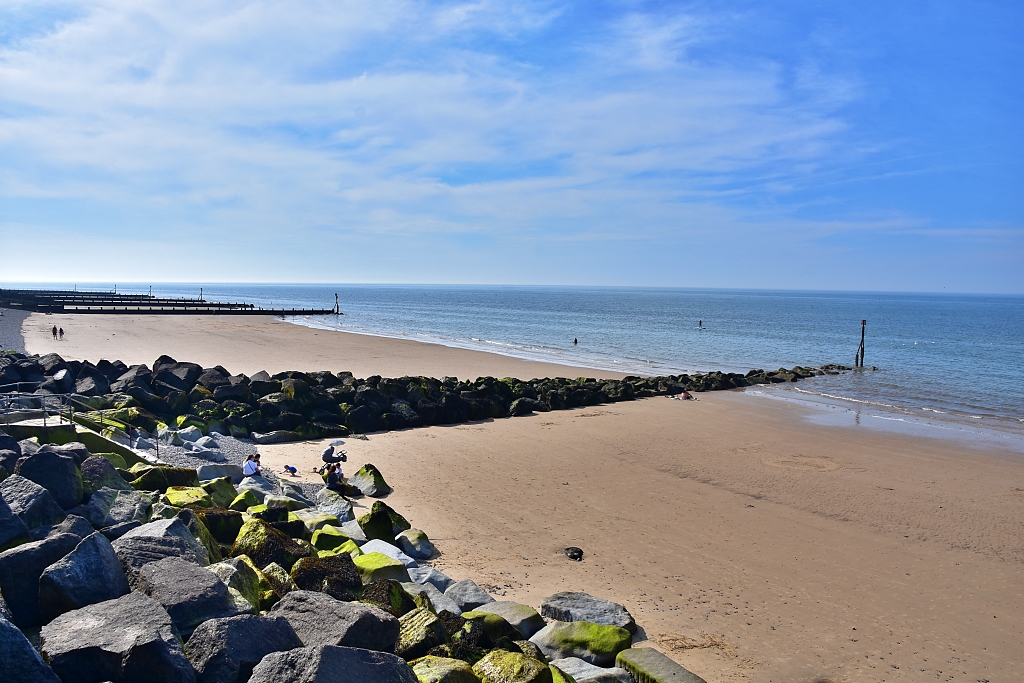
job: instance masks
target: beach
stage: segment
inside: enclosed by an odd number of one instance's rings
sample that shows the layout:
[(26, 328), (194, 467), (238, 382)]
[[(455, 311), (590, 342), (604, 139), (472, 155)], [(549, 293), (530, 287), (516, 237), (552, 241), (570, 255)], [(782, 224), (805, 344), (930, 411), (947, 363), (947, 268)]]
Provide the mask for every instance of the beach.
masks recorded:
[[(431, 535), (441, 554), (433, 565), (456, 578), (471, 577), (498, 597), (533, 604), (559, 590), (582, 590), (626, 605), (651, 643), (712, 683), (718, 681), (1004, 681), (1024, 678), (1024, 460), (1019, 453), (909, 435), (811, 423), (806, 418), (812, 409), (731, 391), (700, 394), (697, 403), (651, 399), (453, 426), (412, 429), (346, 440), (350, 469), (373, 462), (396, 489), (387, 502)], [(96, 362), (100, 357), (150, 365), (160, 354), (249, 374), (262, 370), (348, 370), (357, 375), (568, 377), (616, 375), (410, 341), (317, 330), (259, 317), (68, 316), (32, 314), (22, 326), (27, 351)], [(311, 481), (322, 442), (260, 447), (267, 467), (293, 464)], [(558, 551), (570, 545), (584, 549), (583, 562), (573, 562)], [(55, 324), (68, 333), (64, 342), (54, 341), (48, 330)]]

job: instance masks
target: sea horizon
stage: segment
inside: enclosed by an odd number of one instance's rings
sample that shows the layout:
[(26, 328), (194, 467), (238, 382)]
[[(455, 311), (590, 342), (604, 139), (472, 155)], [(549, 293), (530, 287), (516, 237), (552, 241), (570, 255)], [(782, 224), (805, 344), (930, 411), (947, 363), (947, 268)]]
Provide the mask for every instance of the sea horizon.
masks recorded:
[[(691, 374), (717, 370), (731, 372), (833, 363), (853, 367), (861, 320), (866, 318), (866, 369), (797, 383), (750, 389), (748, 393), (840, 409), (858, 417), (865, 411), (878, 422), (906, 422), (914, 428), (952, 428), (959, 432), (1005, 435), (1016, 441), (1024, 438), (1024, 371), (1014, 366), (1014, 348), (1024, 336), (1024, 296), (1008, 294), (967, 294), (804, 290), (533, 285), (295, 284), (239, 283), (117, 283), (120, 293), (152, 293), (164, 296), (199, 297), (212, 301), (244, 301), (268, 308), (332, 308), (338, 292), (341, 315), (288, 317), (291, 323), (322, 329), (424, 342), (570, 366), (585, 370), (644, 375)], [(75, 288), (71, 283), (11, 283), (3, 288)], [(101, 285), (78, 286), (84, 291), (111, 291)]]

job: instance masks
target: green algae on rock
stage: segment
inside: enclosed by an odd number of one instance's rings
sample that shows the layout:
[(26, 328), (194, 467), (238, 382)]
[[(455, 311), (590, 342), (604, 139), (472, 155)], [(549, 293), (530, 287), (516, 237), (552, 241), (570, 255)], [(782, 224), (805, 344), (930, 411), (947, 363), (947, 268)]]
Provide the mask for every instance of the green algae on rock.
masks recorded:
[(418, 606), (413, 597), (404, 589), (400, 583), (392, 579), (383, 578), (365, 586), (362, 593), (361, 601), (380, 608), (399, 618), (408, 613), (415, 610)]
[(391, 513), (397, 514), (388, 506), (378, 500), (372, 507), (370, 512), (361, 516), (356, 521), (368, 540), (380, 540), (393, 544), (396, 535), (393, 530), (394, 524)]
[(621, 651), (616, 657), (615, 665), (624, 669), (629, 672), (637, 683), (706, 683), (704, 679), (686, 669), (662, 653), (652, 648), (632, 648)]
[(356, 556), (353, 561), (359, 572), (364, 585), (369, 584), (383, 578), (387, 578), (402, 582), (410, 580), (406, 566), (399, 561), (377, 552), (373, 552)]
[(632, 637), (628, 630), (615, 626), (594, 624), (590, 622), (578, 621), (576, 622), (553, 622), (536, 633), (530, 640), (551, 660), (574, 657), (602, 667), (611, 666), (619, 652), (631, 647)]
[(433, 613), (421, 608), (417, 608), (399, 617), (400, 630), (398, 642), (395, 649), (395, 654), (409, 661), (416, 659), (425, 655), (431, 648), (444, 643), (448, 640), (448, 634), (442, 622)]
[(231, 557), (247, 555), (259, 566), (264, 566), (275, 562), (287, 571), (300, 559), (311, 555), (308, 549), (262, 520), (257, 518), (251, 518), (242, 526), (230, 552)]
[(160, 502), (169, 505), (180, 508), (191, 507), (198, 507), (209, 508), (213, 507), (213, 500), (207, 492), (199, 487), (185, 487), (175, 486), (173, 487), (168, 487)]
[(222, 508), (228, 508), (238, 495), (238, 493), (233, 484), (230, 476), (224, 476), (201, 484), (200, 487), (209, 494), (215, 506)]
[(326, 524), (313, 531), (311, 541), (312, 545), (320, 551), (327, 551), (336, 549), (352, 539), (338, 526), (331, 524)]
[(428, 655), (410, 663), (419, 683), (479, 683), (479, 680), (470, 665), (462, 660)]
[(235, 499), (228, 506), (229, 509), (241, 512), (245, 512), (251, 507), (259, 505), (259, 501), (255, 494), (250, 490), (246, 489), (237, 495)]
[(511, 641), (522, 638), (520, 632), (513, 627), (508, 621), (501, 616), (497, 614), (480, 611), (466, 611), (460, 616), (467, 621), (479, 621), (488, 637), (492, 645), (496, 644), (504, 638)]
[(485, 656), (473, 666), (473, 671), (480, 679), (482, 683), (552, 683), (552, 674), (548, 665), (535, 659), (526, 656), (520, 653), (501, 650), (494, 650)]
[(393, 489), (387, 484), (379, 470), (374, 465), (367, 463), (356, 472), (348, 481), (348, 483), (358, 488), (362, 494), (371, 497), (382, 497), (391, 493)]

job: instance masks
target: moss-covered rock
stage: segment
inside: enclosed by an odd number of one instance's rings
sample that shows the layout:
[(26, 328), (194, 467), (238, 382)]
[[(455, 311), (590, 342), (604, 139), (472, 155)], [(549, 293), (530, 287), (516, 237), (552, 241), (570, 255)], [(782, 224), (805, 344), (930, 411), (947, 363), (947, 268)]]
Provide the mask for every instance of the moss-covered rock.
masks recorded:
[(255, 494), (250, 490), (247, 489), (238, 494), (234, 500), (228, 506), (229, 509), (241, 512), (246, 512), (250, 507), (259, 505), (259, 501)]
[(406, 567), (400, 562), (380, 553), (373, 552), (356, 556), (353, 560), (360, 574), (364, 585), (372, 583), (380, 579), (387, 578), (401, 582), (410, 580)]
[(536, 633), (530, 640), (551, 660), (573, 657), (577, 657), (597, 666), (607, 667), (612, 665), (617, 654), (631, 646), (632, 637), (628, 630), (617, 626), (595, 624), (591, 622), (578, 621), (576, 622), (553, 622)]
[(322, 592), (339, 600), (350, 601), (358, 597), (362, 587), (361, 578), (349, 555), (343, 555), (313, 558), (306, 557), (297, 561), (291, 570), (290, 575), (296, 586), (302, 590)]
[(261, 605), (260, 576), (252, 566), (241, 558), (231, 558), (224, 561), (212, 564), (206, 568), (211, 571), (232, 591), (236, 592), (251, 607), (251, 611), (258, 611)]
[[(368, 540), (378, 539), (393, 544), (396, 533), (394, 529), (396, 517), (404, 523), (404, 518), (384, 503), (378, 500), (373, 505), (370, 512), (358, 518), (357, 521)], [(406, 528), (410, 528), (406, 521)]]
[(383, 476), (380, 472), (374, 465), (367, 463), (356, 472), (347, 482), (358, 488), (363, 495), (374, 497), (382, 497), (391, 493), (393, 489), (386, 483)]
[(492, 645), (499, 643), (503, 638), (512, 641), (522, 638), (520, 632), (512, 626), (509, 622), (499, 615), (491, 613), (474, 611), (467, 611), (460, 616), (467, 621), (472, 621), (479, 620)]
[(275, 563), (271, 563), (263, 567), (262, 571), (269, 584), (277, 595), (281, 597), (290, 592), (298, 589), (288, 572), (282, 567)]
[(514, 643), (519, 649), (519, 651), (528, 656), (543, 662), (548, 662), (547, 658), (540, 649), (540, 648), (528, 640), (515, 640)]
[(94, 455), (106, 458), (116, 469), (122, 470), (127, 468), (126, 462), (122, 456), (116, 453), (95, 453)]
[(141, 474), (135, 479), (129, 482), (132, 487), (137, 490), (166, 492), (167, 488), (173, 486), (198, 487), (200, 483), (195, 469), (158, 466), (160, 467), (144, 467)]
[(198, 416), (186, 414), (177, 416), (175, 420), (175, 424), (180, 431), (189, 427), (195, 427), (204, 434), (206, 434), (208, 430), (208, 425), (201, 419)]
[(310, 506), (306, 503), (286, 496), (266, 495), (262, 503), (271, 509), (283, 509), (289, 511), (295, 511), (304, 509)]
[(229, 554), (234, 557), (246, 554), (258, 565), (264, 567), (271, 563), (275, 563), (288, 570), (300, 559), (311, 555), (308, 549), (259, 518), (251, 518), (242, 526)]
[(705, 683), (704, 679), (691, 672), (660, 652), (651, 648), (631, 648), (619, 652), (615, 660), (615, 666), (625, 669), (639, 683)]
[(499, 615), (516, 629), (522, 635), (514, 636), (514, 638), (529, 638), (546, 625), (544, 618), (530, 606), (510, 601), (495, 601), (475, 607), (475, 611)]
[(368, 585), (363, 589), (361, 600), (378, 607), (397, 617), (401, 617), (411, 611), (418, 609), (413, 596), (404, 590), (399, 582), (391, 579), (380, 579)]
[(234, 510), (214, 509), (197, 510), (198, 516), (213, 536), (219, 543), (233, 545), (244, 522), (242, 514)]
[(322, 526), (312, 533), (311, 544), (319, 550), (325, 551), (334, 550), (350, 540), (349, 536), (338, 526), (328, 524)]
[(552, 683), (552, 675), (548, 665), (519, 653), (502, 650), (493, 650), (473, 666), (473, 671), (480, 679), (482, 683)]
[(448, 638), (447, 632), (442, 622), (432, 613), (421, 608), (417, 608), (402, 615), (399, 619), (400, 630), (398, 642), (395, 649), (395, 654), (409, 661), (425, 656), (430, 649), (446, 642)]
[(201, 484), (201, 488), (209, 494), (215, 506), (221, 508), (228, 508), (238, 495), (238, 493), (233, 484), (230, 476), (225, 476)]
[(469, 664), (461, 660), (443, 657), (426, 656), (410, 663), (419, 683), (479, 683), (479, 680)]
[(570, 675), (564, 672), (558, 668), (549, 664), (549, 668), (552, 675), (552, 683), (577, 683), (575, 679)]
[(167, 505), (182, 508), (189, 508), (196, 507), (209, 508), (213, 507), (213, 501), (210, 496), (204, 489), (197, 487), (170, 486), (166, 490), (165, 494), (161, 497), (160, 501)]
[(308, 508), (304, 509), (293, 511), (295, 518), (301, 520), (304, 524), (308, 533), (312, 534), (327, 525), (335, 526), (339, 526), (341, 523), (337, 516), (332, 514), (322, 512), (315, 508)]
[(328, 556), (345, 554), (353, 559), (363, 554), (361, 549), (353, 540), (348, 540), (340, 546), (331, 550), (318, 550), (318, 556)]

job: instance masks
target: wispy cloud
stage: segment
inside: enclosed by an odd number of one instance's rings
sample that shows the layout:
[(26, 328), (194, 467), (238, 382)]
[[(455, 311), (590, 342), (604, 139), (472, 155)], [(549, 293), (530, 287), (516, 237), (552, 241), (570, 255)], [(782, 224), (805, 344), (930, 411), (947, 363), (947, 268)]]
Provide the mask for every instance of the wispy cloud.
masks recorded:
[[(365, 2), (106, 2), (11, 4), (6, 11), (19, 28), (0, 37), (0, 200), (6, 203), (0, 233), (7, 239), (32, 224), (45, 234), (160, 241), (162, 234), (232, 245), (247, 259), (267, 263), (274, 257), (324, 262), (324, 243), (369, 260), (390, 249), (407, 265), (433, 243), (438, 263), (470, 253), (444, 235), (488, 234), (519, 253), (530, 253), (530, 240), (601, 243), (670, 234), (674, 245), (710, 232), (732, 239), (763, 230), (767, 220), (794, 221), (775, 201), (780, 194), (832, 182), (836, 165), (862, 163), (870, 154), (845, 140), (844, 107), (864, 95), (855, 74), (833, 72), (811, 59), (791, 68), (769, 58), (694, 56), (694, 47), (706, 52), (736, 18), (697, 9), (642, 11), (639, 4), (588, 13), (571, 2), (419, 2), (412, 0)], [(391, 279), (435, 279), (422, 270), (391, 270)], [(245, 279), (245, 268), (227, 264), (224, 279)], [(732, 205), (739, 193), (762, 207)], [(276, 279), (306, 279), (303, 272), (288, 271)], [(66, 210), (38, 211), (41, 201)], [(515, 281), (513, 269), (493, 277)]]

